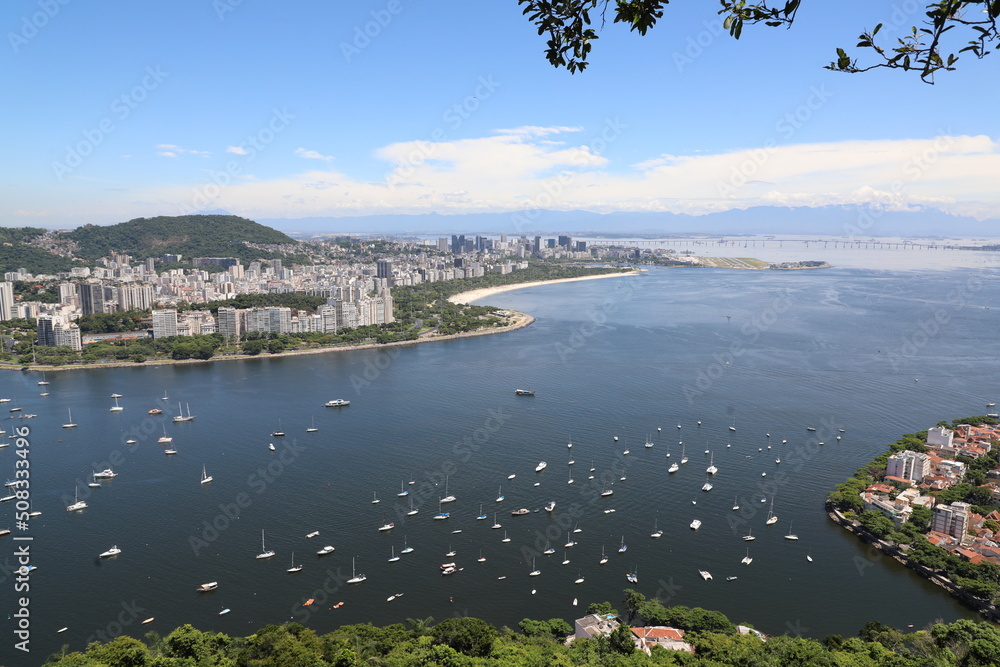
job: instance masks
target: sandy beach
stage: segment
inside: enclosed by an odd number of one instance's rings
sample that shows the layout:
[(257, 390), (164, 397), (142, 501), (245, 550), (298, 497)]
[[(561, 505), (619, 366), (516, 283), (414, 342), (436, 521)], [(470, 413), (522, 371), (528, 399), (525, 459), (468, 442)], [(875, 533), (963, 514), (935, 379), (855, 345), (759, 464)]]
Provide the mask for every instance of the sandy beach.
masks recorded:
[(485, 288), (460, 293), (452, 296), (448, 300), (453, 303), (465, 305), (499, 293), (543, 285), (625, 276), (634, 275), (641, 273), (638, 269), (626, 272), (613, 273), (543, 281), (521, 283)]

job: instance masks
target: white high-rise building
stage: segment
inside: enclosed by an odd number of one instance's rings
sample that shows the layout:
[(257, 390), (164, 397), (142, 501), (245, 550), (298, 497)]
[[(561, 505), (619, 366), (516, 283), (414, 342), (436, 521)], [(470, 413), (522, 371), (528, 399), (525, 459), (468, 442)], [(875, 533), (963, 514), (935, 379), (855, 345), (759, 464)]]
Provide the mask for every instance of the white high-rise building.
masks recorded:
[(12, 319), (16, 316), (14, 313), (14, 298), (13, 284), (10, 282), (0, 282), (0, 321)]
[(166, 309), (162, 310), (152, 310), (153, 338), (160, 338), (174, 336), (178, 336), (178, 330), (177, 311), (174, 309)]
[(243, 330), (243, 324), (241, 316), (242, 311), (232, 307), (220, 307), (218, 310), (218, 332), (223, 336), (229, 340), (239, 340)]
[(923, 479), (930, 472), (930, 460), (927, 454), (905, 450), (888, 457), (886, 475), (917, 482)]

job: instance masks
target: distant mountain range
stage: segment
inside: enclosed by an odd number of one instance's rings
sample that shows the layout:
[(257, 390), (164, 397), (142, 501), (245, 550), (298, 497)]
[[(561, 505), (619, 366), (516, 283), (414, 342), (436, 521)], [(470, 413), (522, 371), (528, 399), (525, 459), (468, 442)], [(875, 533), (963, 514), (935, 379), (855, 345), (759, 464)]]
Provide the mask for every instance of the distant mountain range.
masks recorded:
[(867, 206), (837, 205), (822, 207), (756, 207), (697, 216), (685, 214), (632, 212), (602, 214), (584, 211), (543, 211), (446, 215), (434, 214), (288, 218), (261, 218), (259, 222), (299, 237), (323, 233), (426, 234), (479, 233), (521, 235), (565, 233), (580, 235), (589, 233), (640, 234), (696, 234), (723, 235), (778, 234), (811, 235), (865, 238), (883, 236), (962, 238), (996, 236), (1000, 227), (998, 219), (980, 221), (970, 217), (956, 216), (929, 208), (906, 212), (881, 210)]

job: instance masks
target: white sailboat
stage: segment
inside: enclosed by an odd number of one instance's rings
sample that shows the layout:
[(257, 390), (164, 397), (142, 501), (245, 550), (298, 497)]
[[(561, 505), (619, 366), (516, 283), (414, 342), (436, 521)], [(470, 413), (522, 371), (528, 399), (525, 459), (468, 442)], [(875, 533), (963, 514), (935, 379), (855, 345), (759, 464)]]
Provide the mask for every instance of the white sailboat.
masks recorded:
[(651, 538), (660, 538), (664, 532), (658, 528), (658, 520), (654, 518), (654, 530), (651, 534)]
[(680, 461), (682, 465), (687, 463), (689, 459), (686, 457), (684, 445), (682, 443), (682, 454), (681, 461)]
[(601, 560), (600, 558), (599, 564), (603, 565), (607, 563), (608, 562), (608, 558), (605, 553), (605, 548), (603, 544), (602, 546), (602, 551)]
[(404, 536), (404, 547), (401, 551), (401, 554), (406, 554), (410, 553), (414, 550), (413, 548), (408, 546), (406, 536)]
[(205, 464), (203, 464), (203, 472), (201, 480), (201, 484), (209, 483), (213, 481), (213, 477), (207, 475), (206, 468)]
[(124, 407), (120, 406), (118, 402), (118, 398), (115, 394), (114, 401), (114, 405), (108, 410), (111, 412), (119, 412), (124, 410)]
[(389, 560), (388, 558), (388, 562), (396, 562), (400, 560), (400, 557), (395, 555), (394, 552), (394, 547), (391, 546), (391, 555)]
[(536, 569), (535, 564), (535, 559), (533, 556), (532, 563), (532, 569), (529, 573), (529, 576), (538, 576), (541, 574), (540, 570)]
[(449, 495), (448, 490), (448, 486), (449, 476), (446, 476), (446, 483), (445, 496), (439, 501), (442, 503), (446, 503), (455, 502), (456, 498), (454, 495)]
[(501, 484), (498, 488), (498, 495), (496, 499), (496, 503), (502, 502), (505, 498), (505, 497), (502, 493), (502, 486)]
[(766, 525), (771, 525), (777, 522), (778, 518), (773, 512), (773, 503), (774, 497), (773, 495), (770, 504), (768, 513), (768, 517), (766, 521)]
[(511, 541), (507, 534), (506, 530), (505, 529), (503, 539), (500, 541), (503, 543), (508, 543)]
[(185, 415), (180, 403), (178, 403), (179, 414), (174, 416), (171, 420), (176, 423), (181, 423), (191, 421), (195, 418), (190, 413), (189, 403), (188, 406), (188, 413), (189, 414)]
[(106, 551), (99, 554), (99, 558), (107, 558), (114, 557), (122, 553), (122, 550), (115, 545)]
[(405, 497), (409, 495), (409, 491), (405, 489), (404, 483), (401, 479), (401, 490), (397, 495), (397, 497)]
[(85, 509), (89, 505), (84, 501), (80, 501), (78, 497), (78, 486), (75, 491), (75, 498), (74, 503), (66, 507), (66, 511), (77, 511)]
[(494, 522), (492, 526), (490, 527), (493, 529), (499, 529), (502, 527), (497, 520), (497, 513), (494, 513)]
[(172, 437), (167, 436), (165, 428), (165, 425), (163, 425), (163, 436), (158, 439), (158, 444), (166, 444), (172, 442)]
[(706, 474), (713, 475), (718, 472), (718, 468), (714, 464), (714, 451), (710, 456), (710, 464), (706, 470)]
[(377, 492), (373, 492), (373, 500), (370, 502), (373, 504), (377, 504), (381, 501), (377, 498)]
[(749, 555), (749, 546), (747, 549), (746, 555), (741, 561), (742, 564), (747, 565), (751, 564), (752, 560), (753, 560)]
[(792, 531), (792, 522), (790, 521), (789, 533), (784, 536), (785, 539), (794, 541), (799, 539), (797, 535), (795, 535)]
[(413, 499), (411, 496), (410, 501), (410, 509), (407, 513), (408, 516), (412, 516), (417, 514), (419, 510), (413, 507)]
[(294, 552), (292, 552), (292, 557), (291, 561), (292, 563), (291, 567), (286, 570), (289, 573), (293, 573), (301, 571), (303, 568), (303, 564), (296, 565), (294, 559)]
[(352, 578), (347, 581), (348, 584), (357, 584), (363, 582), (367, 578), (365, 574), (357, 574), (355, 568), (355, 559), (356, 558), (352, 557)]
[(752, 528), (751, 528), (749, 529), (748, 530), (748, 534), (742, 537), (744, 538), (741, 538), (745, 541), (752, 541), (756, 539), (752, 534)]
[(738, 494), (734, 499), (734, 503), (732, 509), (734, 511), (738, 511), (740, 508), (738, 501)]
[(261, 532), (262, 544), (262, 551), (258, 554), (256, 556), (257, 559), (266, 559), (275, 556), (275, 551), (266, 549), (264, 541), (264, 531), (262, 528)]
[(317, 430), (319, 429), (315, 427), (315, 420), (313, 416), (312, 420), (311, 425), (312, 423), (311, 427), (307, 428), (306, 431), (310, 433), (319, 431)]
[(72, 418), (71, 409), (68, 408), (68, 422), (63, 424), (61, 428), (72, 428), (77, 427), (77, 424), (73, 422)]

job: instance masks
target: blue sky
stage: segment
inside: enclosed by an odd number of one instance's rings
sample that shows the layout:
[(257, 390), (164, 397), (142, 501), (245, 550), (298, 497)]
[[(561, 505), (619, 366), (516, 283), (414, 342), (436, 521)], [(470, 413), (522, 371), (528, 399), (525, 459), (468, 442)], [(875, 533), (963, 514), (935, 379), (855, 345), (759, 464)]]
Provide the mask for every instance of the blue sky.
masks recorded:
[(178, 0), (168, 3), (118, 3), (71, 0), (18, 0), (7, 4), (0, 70), (9, 99), (3, 106), (0, 224), (63, 227), (217, 209), (257, 218), (436, 212), (450, 214), (530, 209), (706, 213), (758, 205), (799, 206), (868, 202), (899, 210), (921, 206), (982, 218), (1000, 218), (999, 56), (978, 61), (968, 56), (930, 87), (911, 74), (883, 71), (851, 76), (823, 70), (839, 46), (852, 48), (860, 31), (881, 22), (904, 30), (921, 18), (919, 3), (845, 1), (836, 4), (805, 1), (792, 30), (748, 27), (738, 42), (721, 33), (715, 2), (684, 0), (668, 5), (662, 23), (643, 38), (609, 22), (601, 31), (587, 71), (573, 76), (546, 63), (543, 43), (514, 0), (403, 0), (267, 3), (256, 0)]

